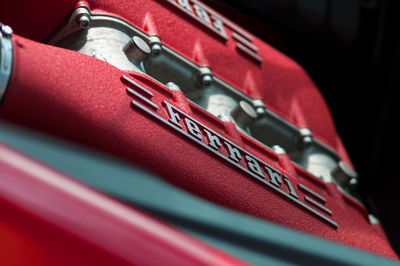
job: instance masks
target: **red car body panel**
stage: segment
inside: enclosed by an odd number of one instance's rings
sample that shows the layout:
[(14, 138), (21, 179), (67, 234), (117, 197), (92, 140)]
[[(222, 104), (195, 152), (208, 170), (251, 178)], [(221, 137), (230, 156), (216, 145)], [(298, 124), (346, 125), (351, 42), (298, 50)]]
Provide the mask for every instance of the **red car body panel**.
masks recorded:
[(186, 235), (138, 211), (71, 179), (71, 178), (53, 170), (1, 144), (0, 149), (0, 207), (1, 211), (0, 234), (1, 261), (2, 265), (161, 265), (245, 265), (245, 263)]

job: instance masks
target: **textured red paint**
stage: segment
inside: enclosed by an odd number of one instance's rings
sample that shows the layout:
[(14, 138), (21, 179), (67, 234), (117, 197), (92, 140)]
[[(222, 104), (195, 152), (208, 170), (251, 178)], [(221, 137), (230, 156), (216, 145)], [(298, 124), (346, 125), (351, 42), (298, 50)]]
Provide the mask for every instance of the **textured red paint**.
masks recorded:
[[(126, 85), (120, 82), (121, 71), (101, 61), (78, 53), (36, 43), (16, 36), (14, 40), (16, 51), (13, 78), (6, 98), (0, 109), (0, 117), (26, 126), (40, 130), (118, 155), (153, 171), (174, 184), (219, 204), (259, 217), (328, 239), (394, 258), (396, 257), (381, 229), (369, 224), (365, 209), (339, 192), (335, 186), (324, 183), (300, 169), (295, 168), (284, 158), (278, 158), (269, 151), (236, 132), (229, 132), (235, 129), (217, 121), (200, 110), (191, 110), (181, 95), (169, 96), (167, 91), (145, 77), (137, 77), (137, 81), (157, 93), (154, 102), (166, 99), (187, 112), (193, 111), (193, 116), (202, 121), (215, 130), (222, 130), (223, 135), (256, 154), (267, 162), (278, 161), (277, 168), (316, 191), (328, 199), (327, 207), (333, 211), (332, 218), (340, 225), (336, 231), (313, 216), (246, 176), (236, 169), (223, 162), (151, 119), (146, 115), (131, 108), (129, 103), (131, 99), (125, 92)], [(209, 65), (217, 76), (250, 95), (261, 95), (269, 108), (296, 124), (309, 127), (317, 137), (336, 150), (342, 159), (351, 164), (334, 126), (330, 113), (322, 97), (311, 80), (300, 66), (273, 48), (256, 38), (253, 43), (259, 47), (259, 54), (265, 61), (258, 65), (236, 50), (234, 40), (225, 42), (200, 24), (165, 1), (138, 0), (134, 1), (106, 1), (88, 1), (93, 13), (109, 13), (123, 18), (139, 28), (145, 27), (158, 33), (165, 44), (191, 60), (197, 59)], [(60, 19), (50, 17), (47, 30), (39, 33), (33, 30), (23, 34), (37, 40), (43, 38), (42, 34), (58, 24)], [(23, 11), (29, 15), (41, 12), (39, 8)], [(43, 23), (41, 19), (27, 22), (35, 26)], [(17, 15), (11, 9), (10, 14)]]

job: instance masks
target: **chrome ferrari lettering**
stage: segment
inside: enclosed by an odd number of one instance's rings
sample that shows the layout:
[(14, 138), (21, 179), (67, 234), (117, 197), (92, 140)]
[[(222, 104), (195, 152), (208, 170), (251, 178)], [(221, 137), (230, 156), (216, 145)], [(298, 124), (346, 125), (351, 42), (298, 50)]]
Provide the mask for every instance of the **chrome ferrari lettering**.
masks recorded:
[(282, 183), (281, 177), (281, 173), (278, 170), (272, 169), (268, 166), (265, 166), (265, 170), (267, 171), (268, 175), (269, 179), (270, 177), (270, 182), (274, 185), (279, 188)]
[(225, 141), (224, 143), (228, 149), (229, 153), (229, 157), (235, 161), (235, 162), (239, 162), (241, 159), (241, 155), (239, 151), (239, 150), (229, 143), (230, 142)]
[[(195, 19), (211, 30), (222, 38), (226, 41), (230, 40), (234, 40), (236, 43), (236, 49), (241, 52), (246, 54), (257, 61), (258, 63), (262, 63), (263, 59), (258, 55), (258, 47), (253, 44), (253, 39), (250, 35), (240, 28), (234, 24), (218, 15), (216, 12), (206, 6), (199, 1), (195, 0), (165, 0), (167, 1)], [(226, 29), (229, 29), (231, 33), (231, 38), (229, 37)]]
[(289, 180), (287, 176), (285, 174), (284, 176), (284, 181), (286, 184), (289, 190), (289, 195), (290, 195), (295, 198), (299, 198), (292, 184)]
[[(211, 129), (179, 109), (170, 103), (164, 100), (161, 104), (155, 104), (146, 89), (148, 97), (139, 97), (135, 94), (132, 94), (133, 89), (127, 88), (128, 93), (134, 98), (131, 102), (133, 107), (143, 111), (163, 124), (168, 126), (193, 141), (213, 154), (240, 169), (243, 173), (255, 178), (271, 190), (277, 192), (285, 198), (295, 203), (300, 207), (308, 211), (336, 229), (339, 225), (325, 214), (332, 216), (332, 211), (325, 206), (326, 202), (325, 198), (302, 184), (296, 182), (297, 186), (293, 185), (293, 178), (287, 175), (282, 173), (271, 165), (265, 162)], [(129, 84), (142, 87), (138, 83), (129, 82)], [(303, 191), (303, 197), (299, 197), (300, 190)], [(153, 104), (158, 107), (153, 109)], [(305, 193), (313, 197), (312, 198), (304, 194)], [(320, 213), (321, 211), (327, 214)], [(165, 107), (160, 109), (159, 107)]]
[(261, 176), (262, 177), (264, 177), (264, 174), (263, 174), (259, 164), (258, 165), (257, 161), (248, 155), (246, 155), (245, 158), (246, 159), (248, 168), (253, 172)]
[(201, 133), (200, 134), (200, 130), (196, 123), (187, 118), (185, 118), (185, 123), (188, 130), (190, 134), (201, 140), (203, 139), (203, 137)]
[(197, 16), (201, 19), (206, 23), (210, 24), (211, 22), (210, 18), (207, 12), (207, 11), (197, 4), (194, 4), (193, 6), (195, 10)]
[(178, 4), (183, 8), (184, 8), (188, 11), (192, 13), (193, 13), (193, 11), (190, 5), (189, 0), (177, 0), (177, 4)]
[(208, 143), (208, 145), (212, 147), (216, 150), (217, 150), (221, 147), (221, 143), (218, 137), (214, 135), (209, 131), (206, 129), (204, 129), (204, 131), (206, 134), (207, 139)]
[(168, 107), (167, 105), (168, 111), (168, 113), (170, 117), (169, 121), (175, 125), (175, 126), (182, 127), (182, 126), (179, 122), (181, 119), (178, 113), (174, 112), (174, 111), (171, 105), (169, 105)]
[(223, 21), (219, 18), (215, 16), (212, 16), (212, 20), (214, 28), (223, 36), (227, 37), (227, 34), (224, 28), (224, 26)]

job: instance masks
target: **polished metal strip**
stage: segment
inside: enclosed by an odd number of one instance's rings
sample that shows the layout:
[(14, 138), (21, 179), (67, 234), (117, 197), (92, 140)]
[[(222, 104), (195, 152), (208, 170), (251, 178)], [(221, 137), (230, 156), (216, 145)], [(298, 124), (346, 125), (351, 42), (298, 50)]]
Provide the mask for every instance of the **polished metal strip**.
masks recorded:
[(302, 190), (306, 192), (307, 192), (320, 200), (325, 203), (327, 201), (324, 197), (313, 191), (307, 187), (301, 184), (299, 184), (298, 187)]
[(5, 95), (11, 77), (13, 61), (13, 48), (11, 36), (12, 34), (12, 29), (5, 25), (0, 23), (0, 103)]
[(305, 196), (305, 198), (304, 196), (305, 200), (312, 204), (316, 206), (330, 215), (332, 215), (332, 211), (331, 211), (322, 205), (310, 198), (311, 197)]
[(157, 110), (158, 108), (158, 106), (151, 101), (141, 95), (132, 89), (131, 88), (127, 88), (127, 91), (132, 94), (136, 97), (145, 102), (152, 107), (152, 108)]

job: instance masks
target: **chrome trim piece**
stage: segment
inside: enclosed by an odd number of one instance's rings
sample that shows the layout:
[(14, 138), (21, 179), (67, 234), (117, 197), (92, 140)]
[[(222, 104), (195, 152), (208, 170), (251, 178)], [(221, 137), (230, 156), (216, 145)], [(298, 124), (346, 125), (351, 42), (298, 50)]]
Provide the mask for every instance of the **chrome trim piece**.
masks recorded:
[(320, 200), (321, 201), (325, 203), (327, 201), (326, 198), (325, 198), (312, 190), (305, 186), (301, 184), (298, 185), (298, 186), (300, 189), (305, 191), (309, 193)]
[(0, 104), (4, 97), (11, 77), (13, 61), (13, 47), (11, 38), (13, 31), (9, 26), (0, 23)]

